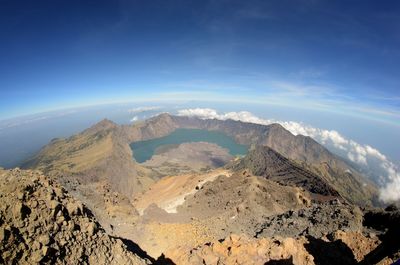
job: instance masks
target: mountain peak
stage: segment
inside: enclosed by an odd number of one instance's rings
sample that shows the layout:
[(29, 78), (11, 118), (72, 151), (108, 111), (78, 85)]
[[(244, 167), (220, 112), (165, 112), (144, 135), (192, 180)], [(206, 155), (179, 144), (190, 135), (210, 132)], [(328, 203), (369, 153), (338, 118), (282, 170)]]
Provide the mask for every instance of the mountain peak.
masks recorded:
[(234, 168), (241, 170), (245, 169), (249, 169), (254, 175), (261, 176), (285, 185), (291, 185), (298, 186), (317, 194), (328, 196), (339, 196), (338, 192), (333, 188), (324, 180), (317, 175), (301, 167), (289, 159), (267, 146), (257, 146), (246, 155), (238, 164), (234, 165)]
[(112, 121), (106, 118), (104, 119), (97, 123), (97, 125), (108, 126), (114, 126), (117, 124)]
[(94, 125), (85, 131), (88, 133), (96, 133), (100, 131), (103, 131), (111, 129), (116, 128), (118, 125), (112, 121), (108, 119), (104, 119)]
[(169, 120), (173, 117), (170, 113), (164, 112), (165, 113), (161, 113), (151, 118), (150, 121), (156, 121)]

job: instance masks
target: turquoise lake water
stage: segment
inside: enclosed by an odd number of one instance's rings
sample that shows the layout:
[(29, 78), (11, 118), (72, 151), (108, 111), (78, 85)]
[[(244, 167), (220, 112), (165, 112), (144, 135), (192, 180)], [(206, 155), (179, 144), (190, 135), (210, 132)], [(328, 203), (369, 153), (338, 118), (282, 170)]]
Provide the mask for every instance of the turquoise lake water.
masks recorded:
[(230, 154), (234, 156), (239, 155), (245, 155), (248, 150), (248, 146), (236, 143), (234, 139), (221, 132), (204, 130), (198, 129), (178, 129), (170, 134), (164, 137), (149, 140), (134, 142), (130, 145), (133, 151), (133, 156), (137, 162), (142, 163), (150, 159), (154, 154), (157, 148), (166, 145), (173, 145), (185, 143), (190, 142), (207, 142), (216, 144), (224, 148), (228, 149)]

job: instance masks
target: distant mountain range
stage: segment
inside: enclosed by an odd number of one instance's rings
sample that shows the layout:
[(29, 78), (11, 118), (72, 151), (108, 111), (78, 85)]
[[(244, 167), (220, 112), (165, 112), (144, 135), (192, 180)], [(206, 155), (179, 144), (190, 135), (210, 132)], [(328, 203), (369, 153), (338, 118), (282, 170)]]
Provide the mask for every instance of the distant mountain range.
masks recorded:
[[(272, 251), (286, 251), (278, 259), (293, 259), (298, 264), (313, 264), (323, 257), (318, 254), (328, 250), (320, 240), (332, 245), (331, 249), (335, 254), (346, 248), (348, 256), (342, 256), (344, 264), (352, 264), (363, 259), (379, 244), (385, 244), (374, 233), (384, 234), (386, 230), (380, 226), (375, 231), (363, 225), (366, 209), (372, 206), (379, 206), (377, 186), (344, 159), (333, 154), (311, 138), (300, 135), (295, 136), (278, 124), (262, 125), (231, 120), (203, 119), (193, 117), (175, 116), (165, 113), (131, 125), (118, 125), (108, 120), (104, 120), (78, 134), (65, 139), (54, 139), (36, 155), (22, 165), (24, 175), (40, 171), (53, 183), (59, 183), (70, 195), (84, 204), (87, 210), (99, 223), (106, 234), (123, 239), (126, 245), (147, 262), (156, 262), (157, 258), (168, 264), (196, 264), (200, 261), (211, 265), (216, 260), (230, 261), (241, 257), (229, 251), (237, 247), (236, 242), (245, 245), (243, 257), (250, 264), (263, 264), (278, 257), (272, 252), (261, 254), (259, 246)], [(248, 153), (242, 157), (233, 157), (223, 147), (203, 142), (181, 144), (161, 147), (151, 159), (143, 163), (135, 162), (130, 143), (159, 138), (170, 134), (180, 128), (197, 129), (222, 132), (239, 143), (250, 147)], [(0, 171), (5, 176), (21, 174), (16, 171), (12, 173)], [(347, 242), (345, 247), (336, 243), (339, 239)], [(388, 213), (379, 211), (374, 216)], [(58, 255), (58, 250), (54, 250), (53, 255)], [(394, 206), (391, 211), (398, 212)], [(244, 237), (236, 238), (241, 233)]]

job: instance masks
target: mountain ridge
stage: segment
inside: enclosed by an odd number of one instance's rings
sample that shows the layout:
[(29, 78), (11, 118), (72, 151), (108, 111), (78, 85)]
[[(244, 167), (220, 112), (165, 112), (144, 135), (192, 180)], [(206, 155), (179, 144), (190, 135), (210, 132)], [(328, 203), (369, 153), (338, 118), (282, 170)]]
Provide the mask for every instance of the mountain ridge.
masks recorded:
[(239, 160), (228, 166), (229, 167), (235, 170), (241, 170), (248, 169), (253, 174), (257, 176), (261, 176), (279, 183), (285, 185), (300, 187), (305, 189), (312, 193), (330, 197), (341, 197), (337, 191), (325, 180), (312, 172), (301, 167), (267, 146), (258, 146), (254, 149), (249, 151), (249, 152), (244, 158)]
[[(340, 176), (346, 176), (356, 183), (357, 188), (362, 191), (355, 199), (350, 196), (346, 198), (361, 203), (369, 196), (371, 201), (377, 192), (372, 183), (371, 183), (343, 160), (335, 155), (311, 138), (300, 135), (295, 136), (278, 124), (264, 125), (231, 120), (203, 119), (194, 117), (176, 116), (164, 113), (147, 120), (130, 125), (118, 125), (106, 119), (79, 134), (64, 140), (59, 140), (44, 147), (37, 156), (27, 163), (23, 167), (44, 169), (47, 174), (52, 165), (66, 158), (51, 155), (54, 150), (68, 150), (67, 155), (61, 152), (61, 156), (70, 156), (91, 153), (90, 146), (81, 145), (75, 146), (81, 137), (103, 144), (99, 153), (100, 157), (94, 157), (94, 163), (88, 168), (78, 169), (76, 174), (85, 177), (101, 179), (108, 179), (115, 190), (124, 194), (130, 198), (135, 194), (142, 191), (155, 180), (145, 175), (156, 175), (136, 162), (132, 157), (132, 151), (129, 146), (131, 142), (156, 138), (165, 136), (179, 128), (191, 128), (220, 131), (234, 138), (238, 143), (250, 146), (266, 145), (282, 155), (299, 163), (305, 163), (309, 170), (316, 174), (322, 174), (327, 181), (335, 180)], [(71, 172), (71, 161), (64, 161), (63, 166), (66, 172)], [(320, 163), (326, 163), (332, 170), (322, 170)], [(344, 174), (349, 170), (354, 173), (350, 176)], [(138, 178), (142, 179), (138, 182), (134, 181)], [(110, 179), (111, 174), (115, 180)]]

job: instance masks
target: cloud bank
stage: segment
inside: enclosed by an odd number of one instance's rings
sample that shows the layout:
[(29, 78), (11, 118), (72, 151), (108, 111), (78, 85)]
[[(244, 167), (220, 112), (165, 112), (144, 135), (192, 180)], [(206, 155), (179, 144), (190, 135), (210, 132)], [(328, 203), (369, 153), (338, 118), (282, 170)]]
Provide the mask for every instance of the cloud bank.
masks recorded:
[(143, 112), (152, 111), (161, 109), (161, 107), (159, 106), (146, 106), (144, 107), (138, 107), (130, 109), (127, 111), (131, 114), (141, 113)]
[(273, 123), (278, 123), (295, 135), (299, 134), (311, 137), (335, 153), (347, 158), (356, 164), (365, 171), (369, 172), (382, 187), (380, 191), (380, 199), (386, 202), (400, 200), (400, 175), (399, 170), (395, 164), (390, 161), (387, 157), (378, 150), (368, 145), (358, 143), (351, 139), (347, 139), (338, 132), (334, 130), (327, 130), (313, 127), (302, 123), (291, 121), (282, 121), (271, 119), (265, 119), (258, 117), (247, 111), (219, 113), (215, 109), (205, 108), (196, 108), (192, 109), (183, 109), (178, 111), (178, 115), (185, 116), (193, 116), (205, 119), (214, 119), (225, 120), (229, 119), (267, 125)]
[(128, 109), (128, 113), (134, 116), (129, 120), (132, 123), (145, 119), (148, 115), (148, 114), (156, 111), (161, 109), (163, 107), (157, 106), (143, 106), (139, 107)]

